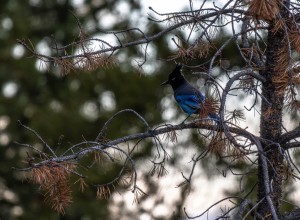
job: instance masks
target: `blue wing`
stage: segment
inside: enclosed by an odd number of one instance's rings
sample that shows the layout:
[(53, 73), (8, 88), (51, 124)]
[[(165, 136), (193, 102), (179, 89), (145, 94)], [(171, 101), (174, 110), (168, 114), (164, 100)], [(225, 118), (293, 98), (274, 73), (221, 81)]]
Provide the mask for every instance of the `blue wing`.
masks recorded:
[(192, 95), (175, 95), (175, 98), (178, 103), (183, 110), (185, 112), (189, 114), (189, 115), (194, 114), (196, 114), (200, 112), (202, 102), (204, 98), (203, 97), (195, 94)]

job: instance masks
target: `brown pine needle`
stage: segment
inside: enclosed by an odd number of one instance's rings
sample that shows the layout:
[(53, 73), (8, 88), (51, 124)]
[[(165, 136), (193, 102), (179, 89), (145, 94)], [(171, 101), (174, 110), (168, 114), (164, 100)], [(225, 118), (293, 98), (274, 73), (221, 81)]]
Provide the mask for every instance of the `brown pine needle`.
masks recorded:
[(249, 6), (248, 13), (257, 19), (269, 21), (275, 19), (277, 14), (279, 13), (279, 9), (280, 1), (278, 0), (251, 0)]
[(36, 184), (40, 185), (41, 189), (46, 192), (45, 195), (46, 196), (45, 201), (47, 201), (54, 210), (62, 214), (66, 213), (65, 212), (65, 208), (69, 206), (72, 201), (72, 195), (69, 183), (70, 172), (75, 169), (75, 165), (68, 163), (60, 163), (52, 162), (48, 164), (38, 167), (33, 167), (29, 176), (29, 180)]

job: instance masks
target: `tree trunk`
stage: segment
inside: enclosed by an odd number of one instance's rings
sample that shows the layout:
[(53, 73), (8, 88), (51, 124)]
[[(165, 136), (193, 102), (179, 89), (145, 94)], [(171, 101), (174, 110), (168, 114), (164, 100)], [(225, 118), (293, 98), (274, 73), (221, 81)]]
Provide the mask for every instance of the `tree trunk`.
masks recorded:
[(268, 166), (267, 166), (269, 178), (270, 196), (278, 216), (280, 216), (280, 201), (282, 193), (283, 167), (283, 155), (280, 147), (278, 143), (281, 134), (282, 114), (284, 97), (283, 93), (279, 94), (276, 88), (276, 84), (274, 82), (274, 77), (275, 77), (282, 73), (275, 68), (277, 64), (277, 59), (279, 51), (285, 46), (284, 37), (285, 35), (283, 30), (274, 31), (274, 23), (269, 26), (267, 43), (266, 60), (265, 68), (262, 72), (262, 75), (267, 79), (262, 85), (262, 89), (261, 122), (260, 127), (261, 137), (264, 141), (262, 142), (263, 154), (259, 153), (258, 164), (258, 202), (262, 201), (259, 206), (257, 212), (263, 217), (267, 219), (272, 219), (272, 215), (270, 210), (270, 206), (266, 198), (266, 192), (263, 174), (262, 156), (264, 155), (266, 158)]

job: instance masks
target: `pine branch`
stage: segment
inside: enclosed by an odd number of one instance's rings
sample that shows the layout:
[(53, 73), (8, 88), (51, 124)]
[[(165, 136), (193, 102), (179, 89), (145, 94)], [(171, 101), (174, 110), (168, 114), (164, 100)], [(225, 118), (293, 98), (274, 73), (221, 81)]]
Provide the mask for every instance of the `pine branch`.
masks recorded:
[(294, 129), (293, 130), (281, 135), (280, 142), (280, 143), (285, 144), (290, 141), (296, 138), (299, 138), (300, 136), (300, 125)]

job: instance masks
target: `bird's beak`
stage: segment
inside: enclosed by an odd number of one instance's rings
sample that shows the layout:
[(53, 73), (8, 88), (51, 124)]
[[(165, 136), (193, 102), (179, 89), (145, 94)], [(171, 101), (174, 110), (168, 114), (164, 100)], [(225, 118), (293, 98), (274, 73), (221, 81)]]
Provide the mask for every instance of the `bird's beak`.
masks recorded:
[(161, 86), (169, 84), (169, 80), (166, 81), (159, 85)]

